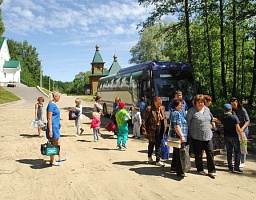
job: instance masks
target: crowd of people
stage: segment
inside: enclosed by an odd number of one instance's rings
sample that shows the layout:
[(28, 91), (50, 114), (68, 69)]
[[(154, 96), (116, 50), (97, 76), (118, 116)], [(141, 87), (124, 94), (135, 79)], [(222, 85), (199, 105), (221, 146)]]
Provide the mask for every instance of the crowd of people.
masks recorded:
[[(190, 153), (195, 159), (195, 164), (197, 172), (202, 175), (217, 176), (214, 159), (214, 144), (213, 140), (215, 132), (217, 128), (216, 124), (222, 125), (224, 130), (224, 144), (222, 148), (226, 148), (227, 154), (228, 172), (243, 173), (241, 168), (245, 167), (246, 157), (246, 153), (240, 151), (240, 144), (244, 142), (249, 133), (248, 127), (250, 123), (250, 119), (246, 110), (236, 97), (231, 97), (230, 102), (223, 104), (223, 115), (217, 118), (212, 115), (209, 107), (213, 101), (210, 95), (196, 94), (193, 99), (193, 106), (189, 109), (182, 95), (182, 91), (176, 90), (174, 97), (169, 104), (168, 109), (170, 113), (168, 119), (170, 122), (168, 126), (167, 122), (166, 111), (162, 103), (161, 97), (155, 96), (151, 105), (147, 105), (143, 96), (131, 110), (131, 114), (128, 113), (125, 107), (125, 103), (117, 96), (113, 105), (113, 110), (111, 117), (116, 127), (114, 131), (114, 138), (117, 138), (117, 149), (123, 151), (127, 150), (127, 142), (129, 130), (128, 125), (130, 119), (133, 126), (133, 134), (132, 138), (140, 139), (142, 134), (148, 141), (148, 163), (154, 162), (152, 156), (155, 150), (156, 166), (163, 167), (166, 165), (161, 160), (161, 145), (163, 138), (170, 136), (178, 139), (182, 148), (186, 146), (190, 148)], [(51, 100), (47, 106), (47, 119), (46, 136), (54, 145), (60, 145), (60, 110), (56, 104), (60, 98), (60, 93), (53, 91)], [(93, 129), (93, 138), (95, 142), (99, 140), (100, 132), (101, 117), (103, 114), (103, 109), (100, 96), (96, 96), (92, 114), (91, 128)], [(171, 167), (171, 172), (177, 173), (177, 176), (184, 177), (188, 175), (182, 164), (181, 153), (181, 146), (173, 148)], [(75, 107), (71, 108), (76, 112), (77, 117), (75, 121), (76, 131), (76, 135), (81, 135), (84, 130), (81, 126), (82, 116), (82, 110), (81, 99), (77, 98), (75, 101)], [(35, 109), (35, 116), (36, 120), (43, 120), (43, 105), (44, 99), (39, 96)], [(54, 160), (54, 156), (50, 156), (50, 162), (51, 166), (60, 166), (60, 162), (67, 160), (61, 157), (59, 152), (57, 161)], [(203, 162), (203, 155), (206, 154), (206, 166)], [(41, 126), (38, 130), (39, 137), (41, 135)], [(233, 163), (233, 153), (234, 155), (234, 166)], [(206, 173), (204, 168), (208, 168)]]

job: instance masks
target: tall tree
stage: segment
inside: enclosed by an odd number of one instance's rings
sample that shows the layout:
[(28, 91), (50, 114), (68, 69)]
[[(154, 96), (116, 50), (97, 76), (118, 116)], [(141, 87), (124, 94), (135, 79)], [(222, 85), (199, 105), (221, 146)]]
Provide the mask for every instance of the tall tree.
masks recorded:
[[(2, 20), (2, 9), (0, 8), (0, 37), (2, 37), (5, 30), (4, 24)], [(0, 0), (0, 5), (1, 7), (1, 5), (3, 1), (4, 0)]]
[(226, 74), (225, 65), (225, 52), (224, 35), (224, 22), (223, 5), (223, 0), (219, 0), (220, 5), (219, 9), (220, 23), (220, 37), (221, 55), (221, 73), (222, 89), (222, 94), (225, 99), (228, 99), (227, 94)]
[(138, 0), (139, 3), (144, 5), (145, 6), (154, 5), (154, 10), (149, 14), (151, 15), (147, 18), (146, 22), (142, 23), (143, 28), (150, 26), (151, 26), (162, 17), (162, 16), (171, 14), (172, 15), (178, 14), (180, 19), (180, 24), (184, 25), (186, 31), (187, 51), (187, 61), (191, 66), (193, 69), (193, 64), (192, 51), (190, 35), (190, 17), (192, 14), (191, 9), (189, 9), (194, 2), (190, 0), (191, 4), (190, 5), (188, 0), (164, 1), (162, 0)]

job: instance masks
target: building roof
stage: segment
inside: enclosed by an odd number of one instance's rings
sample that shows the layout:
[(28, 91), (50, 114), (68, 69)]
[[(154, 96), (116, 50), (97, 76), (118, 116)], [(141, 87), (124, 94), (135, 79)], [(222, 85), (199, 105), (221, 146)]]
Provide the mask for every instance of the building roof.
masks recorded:
[(91, 64), (96, 63), (106, 63), (104, 62), (103, 61), (103, 60), (100, 53), (99, 52), (99, 47), (97, 44), (95, 47), (96, 49), (93, 60)]
[(20, 66), (20, 62), (18, 61), (5, 61), (3, 68), (12, 68), (13, 69), (21, 67)]
[(92, 74), (89, 76), (99, 76), (103, 77), (108, 75), (109, 73), (108, 69), (107, 71), (106, 69), (103, 74), (95, 73), (97, 74)]
[(108, 75), (116, 74), (121, 68), (121, 67), (118, 62), (117, 60), (117, 56), (115, 55), (113, 56), (114, 60), (109, 70), (109, 74)]
[(5, 37), (1, 37), (0, 42), (0, 49), (1, 49), (5, 39)]

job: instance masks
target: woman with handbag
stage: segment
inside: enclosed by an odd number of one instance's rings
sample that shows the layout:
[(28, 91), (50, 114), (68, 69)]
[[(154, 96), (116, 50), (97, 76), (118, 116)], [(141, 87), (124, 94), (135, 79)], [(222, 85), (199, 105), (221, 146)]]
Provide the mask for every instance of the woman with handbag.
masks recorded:
[(142, 121), (142, 132), (144, 136), (148, 139), (148, 162), (153, 162), (152, 155), (155, 147), (156, 163), (156, 165), (160, 167), (164, 167), (165, 165), (161, 160), (160, 162), (161, 154), (161, 140), (162, 140), (167, 128), (167, 121), (165, 113), (165, 108), (162, 104), (162, 98), (158, 96), (155, 96), (152, 103), (152, 106), (147, 106), (144, 113)]
[[(56, 91), (52, 93), (52, 99), (49, 103), (47, 107), (47, 123), (46, 136), (49, 141), (53, 144), (56, 145), (60, 145), (60, 140), (59, 142), (60, 136), (60, 111), (57, 105), (55, 104), (59, 101), (60, 97), (60, 93)], [(65, 161), (67, 159), (65, 158), (61, 158), (60, 153), (59, 151), (58, 157), (59, 157), (57, 161), (55, 163), (54, 159), (54, 155), (51, 155), (50, 158), (50, 165), (53, 166), (60, 166), (59, 162)]]
[[(177, 98), (172, 101), (172, 111), (170, 117), (170, 136), (175, 138), (179, 138), (181, 141), (181, 146), (183, 147), (187, 145), (188, 128), (186, 120), (183, 115), (182, 112), (182, 108), (183, 110), (184, 103), (183, 99), (177, 99)], [(176, 171), (177, 176), (186, 177), (187, 177), (187, 174), (182, 167), (180, 155), (180, 148), (173, 147), (173, 156), (171, 165), (171, 169), (172, 171)]]

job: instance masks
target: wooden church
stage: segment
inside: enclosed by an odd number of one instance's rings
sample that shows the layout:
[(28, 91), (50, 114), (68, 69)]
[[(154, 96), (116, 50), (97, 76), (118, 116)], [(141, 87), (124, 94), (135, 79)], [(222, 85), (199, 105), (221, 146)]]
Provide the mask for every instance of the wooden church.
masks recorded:
[(95, 95), (97, 91), (98, 83), (99, 79), (102, 77), (108, 76), (109, 75), (116, 74), (121, 68), (117, 60), (117, 56), (115, 55), (113, 56), (114, 60), (108, 71), (105, 67), (105, 64), (99, 51), (99, 47), (100, 46), (96, 45), (96, 50), (93, 59), (91, 63), (91, 69), (92, 73), (89, 77), (90, 84), (86, 84), (85, 87), (86, 94), (90, 94)]

